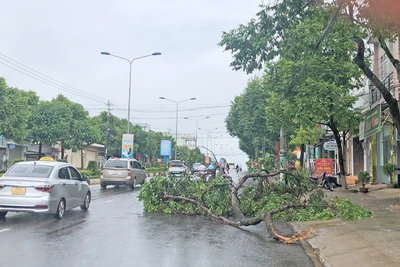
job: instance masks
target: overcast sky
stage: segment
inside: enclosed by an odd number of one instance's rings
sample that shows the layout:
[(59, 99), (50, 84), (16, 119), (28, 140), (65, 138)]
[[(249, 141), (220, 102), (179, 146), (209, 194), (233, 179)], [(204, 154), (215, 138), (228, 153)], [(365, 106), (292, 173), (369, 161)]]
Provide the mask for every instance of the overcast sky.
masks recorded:
[[(123, 118), (127, 117), (129, 66), (127, 62), (113, 57), (100, 55), (101, 50), (130, 59), (155, 52), (162, 52), (162, 56), (155, 56), (134, 61), (132, 69), (132, 85), (131, 118), (134, 123), (147, 124), (152, 130), (175, 133), (175, 104), (164, 100), (159, 100), (160, 96), (178, 101), (193, 97), (198, 100), (179, 104), (178, 134), (195, 134), (195, 121), (183, 120), (183, 116), (197, 119), (210, 115), (210, 119), (199, 121), (199, 128), (206, 129), (219, 128), (210, 135), (215, 139), (217, 155), (223, 146), (223, 153), (235, 154), (230, 160), (244, 164), (246, 158), (237, 146), (237, 139), (228, 136), (224, 121), (229, 110), (228, 106), (237, 94), (241, 93), (250, 77), (243, 72), (235, 72), (228, 66), (232, 59), (230, 54), (217, 45), (221, 38), (222, 31), (228, 31), (243, 23), (247, 23), (257, 12), (262, 0), (155, 0), (151, 1), (125, 0), (108, 1), (46, 0), (35, 1), (27, 0), (1, 0), (0, 47), (0, 76), (5, 77), (8, 85), (22, 89), (36, 91), (41, 99), (50, 100), (61, 93), (73, 101), (82, 104), (93, 116), (106, 109), (106, 100), (112, 101), (113, 114)], [(68, 88), (69, 92), (36, 80), (5, 65), (20, 69), (9, 62), (10, 58), (63, 83), (76, 89)], [(199, 144), (206, 144), (205, 131), (199, 129)]]

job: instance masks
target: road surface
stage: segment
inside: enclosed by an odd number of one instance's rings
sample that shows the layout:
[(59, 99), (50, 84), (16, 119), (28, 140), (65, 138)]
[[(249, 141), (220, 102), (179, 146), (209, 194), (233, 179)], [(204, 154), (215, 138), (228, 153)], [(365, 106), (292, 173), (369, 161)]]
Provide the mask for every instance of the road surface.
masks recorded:
[[(0, 267), (33, 267), (46, 266), (69, 267), (138, 266), (142, 267), (153, 266), (241, 266), (286, 266), (314, 266), (300, 244), (289, 245), (280, 243), (268, 238), (263, 224), (251, 227), (237, 228), (202, 217), (143, 213), (142, 203), (137, 199), (139, 188), (134, 191), (127, 187), (109, 187), (105, 190), (101, 190), (98, 184), (92, 187), (92, 202), (88, 213), (77, 209), (67, 212), (60, 222), (51, 215), (41, 215), (17, 213), (9, 213), (5, 221), (0, 221)], [(285, 224), (279, 224), (280, 230), (290, 232)]]

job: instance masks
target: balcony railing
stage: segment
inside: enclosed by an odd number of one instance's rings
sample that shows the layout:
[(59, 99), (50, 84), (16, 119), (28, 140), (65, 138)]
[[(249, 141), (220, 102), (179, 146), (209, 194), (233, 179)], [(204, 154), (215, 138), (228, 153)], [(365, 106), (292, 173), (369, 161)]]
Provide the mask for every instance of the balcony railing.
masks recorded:
[[(370, 85), (370, 94), (371, 104), (373, 104), (381, 100), (382, 96), (379, 90), (374, 85)], [(393, 74), (394, 73), (391, 73), (383, 80), (382, 81), (386, 88), (388, 88), (391, 93), (394, 94)]]

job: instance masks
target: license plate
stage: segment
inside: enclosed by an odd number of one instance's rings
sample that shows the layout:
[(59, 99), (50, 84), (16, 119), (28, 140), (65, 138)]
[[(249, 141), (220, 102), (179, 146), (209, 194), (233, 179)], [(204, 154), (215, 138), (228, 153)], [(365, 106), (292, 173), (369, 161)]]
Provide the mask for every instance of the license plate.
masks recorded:
[(14, 195), (25, 195), (26, 193), (26, 188), (24, 188), (12, 187), (11, 190), (11, 194)]
[(113, 175), (119, 175), (120, 173), (120, 171), (110, 171), (110, 174)]

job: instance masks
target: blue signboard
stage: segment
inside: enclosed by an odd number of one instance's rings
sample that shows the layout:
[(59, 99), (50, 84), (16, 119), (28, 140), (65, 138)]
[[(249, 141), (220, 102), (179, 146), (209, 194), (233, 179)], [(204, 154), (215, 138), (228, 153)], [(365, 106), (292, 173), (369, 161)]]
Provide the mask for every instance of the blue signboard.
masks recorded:
[(170, 140), (161, 140), (160, 151), (160, 156), (171, 156), (172, 152), (172, 141)]

